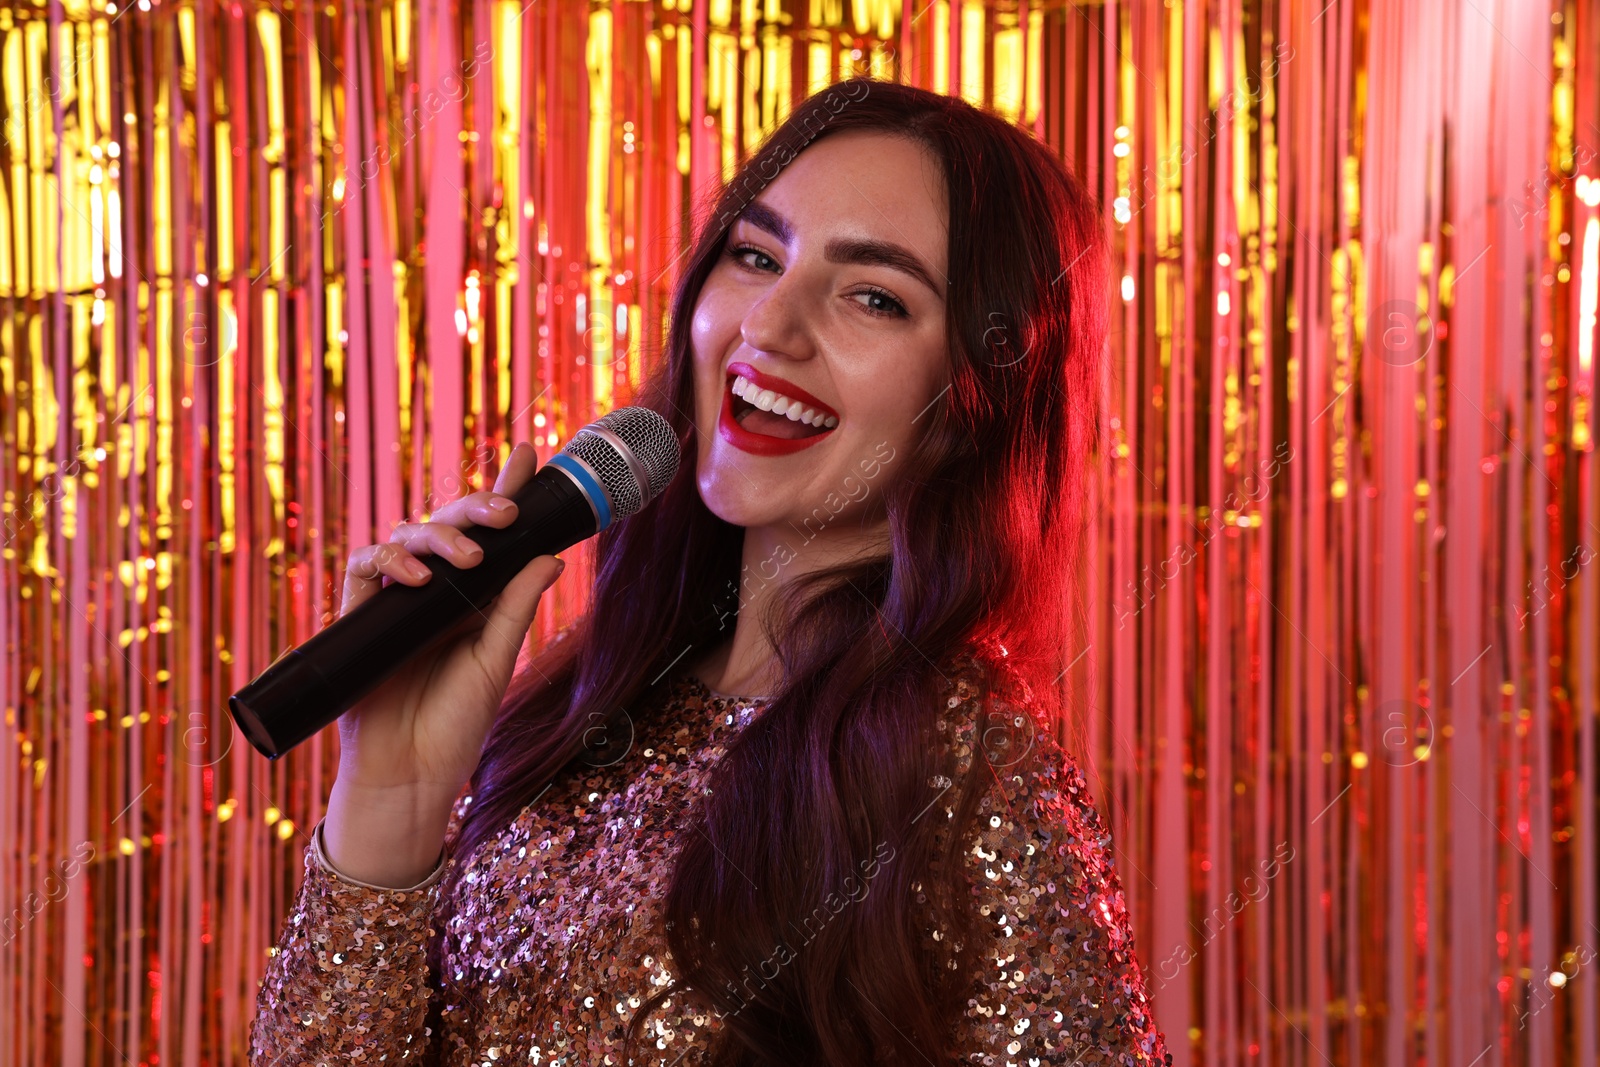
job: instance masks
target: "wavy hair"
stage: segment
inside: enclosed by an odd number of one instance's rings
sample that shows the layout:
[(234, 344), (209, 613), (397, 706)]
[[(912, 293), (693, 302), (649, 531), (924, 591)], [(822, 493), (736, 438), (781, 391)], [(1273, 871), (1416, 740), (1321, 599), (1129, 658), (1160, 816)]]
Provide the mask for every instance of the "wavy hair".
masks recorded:
[[(1046, 716), (1063, 715), (1057, 684), (1075, 617), (1073, 572), (1083, 552), (1090, 461), (1100, 445), (1099, 391), (1109, 303), (1105, 226), (1100, 204), (1050, 149), (996, 114), (939, 93), (861, 77), (840, 82), (802, 102), (710, 202), (673, 297), (665, 352), (637, 400), (666, 416), (684, 445), (680, 472), (642, 517), (613, 525), (598, 537), (592, 603), (563, 638), (548, 644), (514, 677), (470, 785), (471, 800), (453, 848), (462, 859), (505, 827), (573, 762), (608, 763), (621, 751), (616, 716), (647, 714), (654, 680), (688, 647), (706, 652), (728, 637), (729, 593), (738, 594), (743, 530), (714, 516), (697, 493), (690, 316), (736, 216), (807, 145), (844, 130), (872, 130), (915, 139), (938, 164), (949, 202), (949, 390), (927, 410), (927, 426), (882, 492), (891, 535), (888, 555), (800, 576), (782, 585), (763, 624), (782, 670), (765, 712), (740, 733), (713, 769), (713, 787), (686, 816), (700, 832), (683, 834), (662, 907), (676, 978), (635, 1012), (630, 1041), (662, 998), (674, 993), (699, 997), (725, 1024), (713, 1061), (719, 1065), (901, 1063), (946, 1062), (969, 975), (932, 966), (922, 924), (929, 914), (947, 930), (970, 929), (957, 833), (937, 856), (936, 820), (915, 820), (930, 801), (928, 782), (954, 765), (936, 730), (939, 675), (971, 650), (1001, 646), (1009, 672), (1027, 682)], [(843, 880), (888, 854), (894, 859), (875, 866), (874, 891), (836, 916), (771, 978), (748, 979)], [(974, 769), (955, 802), (956, 827), (971, 826), (988, 772)], [(442, 899), (450, 909), (465, 864), (456, 865)]]

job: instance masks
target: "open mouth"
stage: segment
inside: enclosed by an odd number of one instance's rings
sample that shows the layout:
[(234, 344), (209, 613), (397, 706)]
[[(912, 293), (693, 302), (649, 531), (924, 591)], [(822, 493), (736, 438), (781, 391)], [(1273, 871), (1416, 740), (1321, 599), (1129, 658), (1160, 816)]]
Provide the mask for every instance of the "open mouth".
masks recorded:
[(743, 428), (751, 432), (784, 440), (796, 440), (823, 435), (837, 425), (838, 419), (828, 410), (756, 385), (748, 379), (735, 374), (728, 377), (733, 419)]
[(810, 446), (830, 434), (840, 421), (837, 413), (814, 396), (782, 380), (760, 372), (744, 363), (731, 363), (727, 369), (719, 431), (722, 437), (737, 448), (758, 455), (784, 455)]

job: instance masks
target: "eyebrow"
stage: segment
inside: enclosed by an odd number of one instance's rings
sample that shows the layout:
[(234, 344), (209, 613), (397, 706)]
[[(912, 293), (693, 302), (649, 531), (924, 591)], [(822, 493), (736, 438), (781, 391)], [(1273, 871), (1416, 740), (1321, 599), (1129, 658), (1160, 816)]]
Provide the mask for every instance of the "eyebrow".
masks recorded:
[[(873, 239), (837, 238), (828, 242), (824, 250), (826, 260), (835, 263), (855, 263), (888, 267), (906, 273), (921, 282), (942, 300), (943, 294), (920, 259), (908, 250), (894, 243)], [(737, 217), (772, 235), (785, 245), (792, 243), (793, 227), (783, 215), (758, 201), (751, 201)]]

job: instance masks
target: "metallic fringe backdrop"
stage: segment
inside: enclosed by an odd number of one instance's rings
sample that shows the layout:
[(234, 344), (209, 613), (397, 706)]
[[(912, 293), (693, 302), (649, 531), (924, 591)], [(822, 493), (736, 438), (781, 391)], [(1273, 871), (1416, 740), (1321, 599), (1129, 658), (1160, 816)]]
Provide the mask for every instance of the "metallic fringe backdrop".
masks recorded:
[[(1600, 0), (1117, 0), (977, 3), (958, 0), (368, 0), (341, 5), (262, 0), (11, 1), (0, 13), (0, 437), (4, 535), (0, 624), (0, 1064), (242, 1064), (258, 979), (301, 872), (300, 857), (336, 767), (332, 732), (272, 764), (232, 736), (224, 698), (330, 617), (347, 551), (490, 481), (514, 442), (531, 438), (546, 457), (581, 424), (628, 399), (660, 352), (669, 292), (698, 207), (717, 182), (808, 92), (852, 72), (904, 80), (991, 106), (1053, 145), (1102, 197), (1116, 253), (1107, 432), (1084, 645), (1067, 656), (1160, 1023), (1180, 1064), (1540, 1065), (1600, 1063), (1596, 835), (1600, 542), (1594, 447), (1594, 353), (1600, 260)], [(547, 628), (583, 610), (580, 582), (547, 597)]]

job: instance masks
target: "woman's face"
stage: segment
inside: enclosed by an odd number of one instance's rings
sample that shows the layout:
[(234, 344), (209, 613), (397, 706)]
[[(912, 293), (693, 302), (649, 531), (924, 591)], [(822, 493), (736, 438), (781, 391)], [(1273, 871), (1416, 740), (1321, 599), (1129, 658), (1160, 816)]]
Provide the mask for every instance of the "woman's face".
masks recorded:
[(803, 539), (877, 512), (884, 490), (929, 422), (926, 413), (948, 382), (948, 339), (945, 309), (948, 211), (942, 177), (929, 150), (907, 137), (853, 130), (824, 137), (802, 150), (733, 223), (719, 260), (702, 287), (692, 318), (699, 490), (710, 511), (741, 527), (790, 525)]

